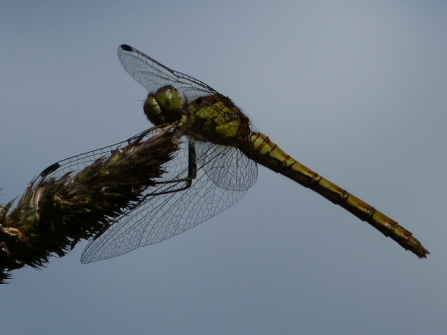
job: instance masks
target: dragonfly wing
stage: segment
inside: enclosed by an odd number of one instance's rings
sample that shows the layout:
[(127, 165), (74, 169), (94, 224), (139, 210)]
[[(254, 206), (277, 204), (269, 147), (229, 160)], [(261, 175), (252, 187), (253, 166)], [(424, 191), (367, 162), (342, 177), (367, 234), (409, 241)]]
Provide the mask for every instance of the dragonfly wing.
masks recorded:
[(177, 71), (168, 68), (155, 60), (132, 47), (126, 45), (122, 45), (117, 49), (118, 56), (124, 68), (135, 80), (148, 89), (148, 91), (153, 93), (161, 87), (167, 85), (172, 85), (191, 101), (200, 96), (218, 94), (218, 92), (199, 80)]
[[(211, 166), (215, 156), (209, 151), (216, 150), (212, 144), (205, 152), (206, 147), (199, 146), (197, 154), (198, 158), (197, 177), (192, 181), (192, 185), (184, 191), (155, 195), (148, 194), (144, 201), (139, 206), (123, 216), (106, 231), (96, 239), (89, 242), (81, 257), (81, 263), (88, 263), (115, 257), (133, 250), (139, 247), (160, 242), (171, 237), (182, 233), (205, 221), (227, 209), (239, 200), (246, 192), (248, 187), (232, 190), (227, 187), (223, 188), (211, 178), (206, 166)], [(219, 150), (219, 161), (233, 162), (239, 154), (236, 148), (226, 147), (227, 150)], [(175, 179), (186, 178), (189, 171), (186, 166), (185, 169), (177, 175)], [(169, 192), (169, 188), (178, 188), (177, 184), (163, 184), (162, 189)], [(187, 150), (183, 150), (179, 150), (179, 154)], [(256, 173), (258, 168), (254, 164)], [(166, 170), (169, 171), (169, 162)]]
[[(221, 188), (232, 191), (242, 191), (247, 190), (253, 186), (257, 178), (258, 171), (256, 162), (250, 159), (237, 148), (220, 145), (215, 145), (209, 142), (197, 142), (197, 154), (201, 161), (204, 170), (208, 177)], [(231, 154), (227, 152), (231, 150)]]
[(122, 149), (131, 143), (141, 139), (142, 140), (147, 140), (159, 131), (160, 127), (153, 127), (134, 136), (126, 140), (98, 149), (64, 159), (53, 164), (42, 171), (39, 176), (41, 178), (59, 178), (67, 174), (75, 175), (83, 169), (94, 162), (99, 159), (103, 159), (109, 156), (113, 151)]

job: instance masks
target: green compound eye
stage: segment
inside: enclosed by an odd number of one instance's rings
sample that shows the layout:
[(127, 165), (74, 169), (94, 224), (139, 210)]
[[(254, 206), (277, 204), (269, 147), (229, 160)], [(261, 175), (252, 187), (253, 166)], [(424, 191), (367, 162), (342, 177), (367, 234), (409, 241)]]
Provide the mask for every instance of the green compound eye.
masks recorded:
[(147, 99), (144, 105), (144, 112), (152, 124), (156, 125), (160, 125), (166, 123), (170, 123), (178, 121), (181, 118), (182, 102), (181, 96), (178, 90), (174, 87), (170, 85), (167, 85), (160, 88), (153, 94), (149, 94)]
[(174, 122), (180, 119), (182, 106), (182, 101), (181, 96), (178, 90), (174, 86), (168, 85), (160, 88), (155, 92), (154, 97), (158, 104), (163, 115), (165, 122)]

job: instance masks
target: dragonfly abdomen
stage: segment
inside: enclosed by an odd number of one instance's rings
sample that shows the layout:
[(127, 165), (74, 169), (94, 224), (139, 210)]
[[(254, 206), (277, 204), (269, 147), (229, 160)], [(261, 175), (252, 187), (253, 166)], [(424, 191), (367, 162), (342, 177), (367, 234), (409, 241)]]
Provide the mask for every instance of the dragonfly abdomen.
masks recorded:
[(413, 252), (419, 257), (424, 258), (429, 253), (415, 237), (407, 230), (401, 226), (395, 221), (380, 212), (370, 205), (341, 188), (300, 163), (282, 150), (264, 134), (256, 132), (252, 132), (250, 136), (251, 146), (250, 153), (247, 153), (250, 157), (260, 164), (297, 182), (303, 186), (311, 189), (332, 202), (342, 207), (360, 219), (367, 222), (386, 236), (390, 237), (404, 248)]

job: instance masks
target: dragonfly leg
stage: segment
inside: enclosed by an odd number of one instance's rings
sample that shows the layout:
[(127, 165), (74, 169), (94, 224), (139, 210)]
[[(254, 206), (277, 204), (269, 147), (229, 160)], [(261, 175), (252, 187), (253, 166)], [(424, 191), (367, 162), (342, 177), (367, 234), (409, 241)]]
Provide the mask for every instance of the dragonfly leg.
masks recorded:
[(197, 177), (197, 160), (195, 146), (195, 140), (190, 136), (188, 144), (188, 174), (187, 178), (175, 179), (167, 181), (155, 182), (157, 184), (170, 184), (185, 183), (182, 187), (170, 189), (162, 192), (148, 194), (145, 198), (148, 196), (152, 196), (173, 193), (181, 191), (188, 189), (192, 185), (192, 181)]
[[(188, 144), (188, 176), (185, 178), (175, 179), (168, 181), (156, 182), (156, 184), (175, 184), (183, 182), (185, 185), (178, 188), (174, 188), (170, 189), (160, 192), (148, 193), (141, 199), (136, 203), (128, 207), (127, 211), (131, 211), (135, 209), (146, 202), (147, 198), (149, 197), (178, 192), (183, 191), (191, 187), (193, 181), (197, 176), (197, 160), (194, 139), (190, 137)], [(97, 239), (108, 229), (110, 225), (109, 225), (97, 233), (93, 236), (93, 241)]]

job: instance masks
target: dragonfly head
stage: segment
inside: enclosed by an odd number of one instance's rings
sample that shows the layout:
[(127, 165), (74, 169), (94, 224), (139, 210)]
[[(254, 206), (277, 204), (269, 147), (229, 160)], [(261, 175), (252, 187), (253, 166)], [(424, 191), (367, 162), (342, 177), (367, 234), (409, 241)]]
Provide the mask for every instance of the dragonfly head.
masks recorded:
[(181, 119), (182, 103), (181, 95), (178, 90), (174, 87), (170, 85), (166, 85), (158, 89), (154, 94), (150, 93), (144, 105), (144, 112), (150, 122), (157, 126), (162, 124), (175, 122)]

